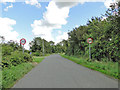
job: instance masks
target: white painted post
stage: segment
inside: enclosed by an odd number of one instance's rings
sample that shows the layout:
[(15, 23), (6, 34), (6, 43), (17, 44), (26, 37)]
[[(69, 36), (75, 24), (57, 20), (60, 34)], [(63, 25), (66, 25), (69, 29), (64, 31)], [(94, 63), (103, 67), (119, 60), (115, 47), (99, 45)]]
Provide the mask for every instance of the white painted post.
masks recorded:
[(89, 43), (89, 58), (91, 61), (91, 48)]
[(23, 46), (23, 55), (24, 53), (24, 44)]
[(44, 55), (44, 38), (43, 40), (43, 57)]

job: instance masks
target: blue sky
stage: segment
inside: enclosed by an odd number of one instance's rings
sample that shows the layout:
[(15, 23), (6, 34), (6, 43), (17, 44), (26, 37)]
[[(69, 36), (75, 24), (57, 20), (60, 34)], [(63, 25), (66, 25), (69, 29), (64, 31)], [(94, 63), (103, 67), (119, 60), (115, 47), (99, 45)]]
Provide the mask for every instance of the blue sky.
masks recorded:
[(0, 35), (3, 35), (6, 39), (7, 41), (11, 39), (16, 40), (18, 43), (21, 38), (25, 38), (27, 40), (27, 44), (25, 46), (26, 49), (29, 49), (28, 43), (35, 37), (38, 36), (40, 36), (48, 41), (52, 40), (56, 43), (60, 42), (62, 39), (66, 39), (68, 38), (67, 34), (68, 30), (72, 30), (72, 29), (81, 25), (86, 25), (87, 21), (93, 17), (97, 16), (98, 17), (102, 15), (100, 14), (105, 14), (105, 12), (107, 9), (105, 2), (84, 2), (83, 4), (79, 3), (56, 3), (54, 1), (48, 2), (39, 2), (36, 0), (31, 0), (31, 3), (30, 1), (26, 2), (12, 2), (2, 3), (2, 17), (0, 16), (1, 21), (0, 24), (2, 24), (0, 27), (0, 28), (5, 29), (0, 32)]

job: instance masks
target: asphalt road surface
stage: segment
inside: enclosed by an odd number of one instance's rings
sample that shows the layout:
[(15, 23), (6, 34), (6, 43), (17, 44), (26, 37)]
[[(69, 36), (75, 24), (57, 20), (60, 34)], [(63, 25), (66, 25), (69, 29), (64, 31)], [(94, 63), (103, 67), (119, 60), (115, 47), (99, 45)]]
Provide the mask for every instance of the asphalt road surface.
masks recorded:
[(63, 58), (59, 55), (53, 55), (46, 57), (43, 61), (34, 68), (20, 80), (12, 87), (15, 88), (118, 88), (118, 81), (113, 79), (109, 78), (103, 74), (99, 73), (101, 72), (94, 71), (92, 70), (77, 64), (69, 60)]

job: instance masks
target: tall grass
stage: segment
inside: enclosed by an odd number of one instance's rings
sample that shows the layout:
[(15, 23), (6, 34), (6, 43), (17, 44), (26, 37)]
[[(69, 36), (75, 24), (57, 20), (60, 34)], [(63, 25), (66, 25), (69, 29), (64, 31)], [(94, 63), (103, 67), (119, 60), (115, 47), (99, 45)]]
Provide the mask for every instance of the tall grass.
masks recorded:
[(38, 57), (34, 56), (33, 59), (34, 57), (33, 62), (35, 62), (39, 63), (43, 61), (44, 57)]
[(43, 62), (41, 61), (45, 58), (43, 57), (34, 57), (33, 62), (30, 63), (31, 62), (27, 63), (23, 63), (16, 66), (12, 66), (11, 68), (6, 68), (2, 70), (2, 89), (6, 89), (5, 90), (12, 87), (16, 82), (18, 80), (30, 71), (35, 65), (32, 63), (34, 62), (38, 63)]
[(109, 62), (99, 61), (95, 60), (97, 61), (91, 61), (93, 60), (90, 61), (82, 57), (78, 58), (77, 58), (73, 56), (69, 56), (61, 54), (61, 56), (70, 60), (76, 63), (89, 68), (103, 73), (107, 75), (111, 76), (117, 79), (120, 78), (120, 76), (118, 74), (118, 62), (114, 62), (110, 61)]
[(20, 64), (16, 66), (12, 66), (11, 68), (7, 69), (3, 69), (2, 72), (2, 88), (5, 89), (12, 87), (15, 83), (16, 81), (22, 77), (33, 68), (33, 67), (32, 63), (23, 63), (21, 64)]

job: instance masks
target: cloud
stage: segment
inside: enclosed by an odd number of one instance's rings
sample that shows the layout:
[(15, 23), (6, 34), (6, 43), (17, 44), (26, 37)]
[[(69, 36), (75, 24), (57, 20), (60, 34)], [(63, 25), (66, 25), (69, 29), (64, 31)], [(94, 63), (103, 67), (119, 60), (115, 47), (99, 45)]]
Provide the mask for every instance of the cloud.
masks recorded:
[(16, 21), (12, 19), (8, 18), (1, 18), (0, 16), (0, 36), (4, 36), (6, 41), (12, 40), (16, 41), (14, 40), (17, 40), (17, 37), (20, 35), (15, 31), (13, 30), (12, 26), (16, 24)]
[(16, 0), (0, 0), (0, 3), (2, 3), (6, 5), (6, 3), (10, 2), (11, 4), (12, 5), (10, 5), (5, 8), (4, 7), (4, 11), (8, 11), (9, 8), (13, 8), (13, 4), (12, 3), (16, 2), (14, 1)]
[[(55, 2), (51, 1), (48, 6), (47, 9), (47, 13), (46, 11), (43, 15), (45, 16), (43, 16), (44, 20), (48, 22), (50, 24), (55, 26), (56, 25), (58, 27), (61, 27), (61, 25), (65, 25), (67, 23), (66, 18), (68, 18), (69, 10), (69, 8), (68, 7), (58, 8)], [(56, 28), (56, 27), (55, 27), (55, 28)]]
[(29, 50), (30, 49), (29, 44), (29, 42), (26, 42), (26, 44), (24, 46), (25, 49)]
[(68, 38), (68, 33), (67, 32), (63, 32), (65, 33), (61, 34), (58, 36), (56, 38), (55, 44), (56, 44), (62, 41), (63, 40), (67, 40)]
[[(51, 1), (48, 6), (47, 8), (46, 6), (47, 11), (43, 13), (43, 19), (39, 20), (35, 20), (31, 26), (33, 29), (32, 31), (35, 36), (40, 36), (48, 41), (52, 40), (55, 41), (52, 36), (52, 33), (54, 29), (61, 29), (62, 25), (63, 25), (67, 24), (67, 20), (66, 20), (69, 16), (69, 10), (71, 6), (74, 6), (70, 4), (70, 6), (67, 5), (67, 6), (62, 7), (59, 3), (56, 4), (54, 1)], [(58, 6), (57, 6), (58, 4), (60, 5)]]
[[(64, 7), (64, 6), (66, 7), (66, 6), (72, 6), (73, 4), (71, 3), (78, 4), (78, 3), (84, 4), (85, 2), (103, 2), (106, 7), (106, 8), (110, 8), (111, 3), (113, 3), (119, 1), (119, 0), (52, 0), (56, 2), (61, 2), (61, 4), (60, 5), (58, 5), (58, 7)], [(66, 2), (67, 2), (67, 3)], [(57, 4), (57, 3), (56, 3)], [(65, 4), (66, 3), (66, 4)]]
[(11, 5), (6, 7), (4, 10), (4, 11), (8, 11), (9, 8), (13, 8), (13, 4), (11, 4)]
[(49, 41), (52, 40), (56, 42), (61, 41), (61, 37), (64, 37), (66, 40), (67, 35), (66, 37), (64, 36), (68, 34), (66, 32), (62, 34), (64, 35), (59, 34), (59, 36), (57, 36), (57, 40), (56, 40), (52, 37), (52, 33), (54, 29), (61, 29), (62, 25), (66, 25), (67, 23), (67, 19), (69, 16), (69, 12), (70, 8), (71, 8), (79, 4), (79, 3), (83, 3), (82, 4), (86, 2), (105, 2), (105, 0), (75, 0), (75, 2), (73, 2), (73, 0), (70, 3), (70, 0), (67, 2), (63, 2), (66, 0), (62, 0), (59, 2), (58, 0), (54, 0), (54, 1), (49, 2), (48, 6), (46, 7), (47, 11), (43, 13), (43, 19), (39, 20), (35, 20), (31, 25), (33, 29), (32, 31), (35, 36), (40, 36), (45, 39)]
[(77, 28), (80, 26), (78, 25), (74, 26)]
[(31, 25), (33, 29), (32, 32), (33, 32), (35, 36), (41, 36), (41, 38), (43, 38), (47, 40), (48, 41), (54, 40), (53, 39), (51, 32), (52, 34), (52, 28), (51, 27), (43, 26), (39, 26), (39, 24), (37, 24), (37, 21), (34, 21), (33, 25), (32, 23)]
[(41, 7), (41, 4), (37, 1), (39, 0), (25, 0), (26, 5), (27, 4), (34, 5), (39, 8)]
[(105, 8), (110, 8), (110, 5), (116, 1), (114, 0), (105, 0), (104, 3), (104, 5), (107, 7)]
[(0, 3), (12, 2), (12, 3), (16, 1), (14, 0), (0, 0)]
[(59, 29), (58, 34), (62, 34), (62, 33)]
[(66, 7), (70, 8), (78, 4), (78, 2), (55, 2), (57, 6), (57, 7), (61, 8)]

